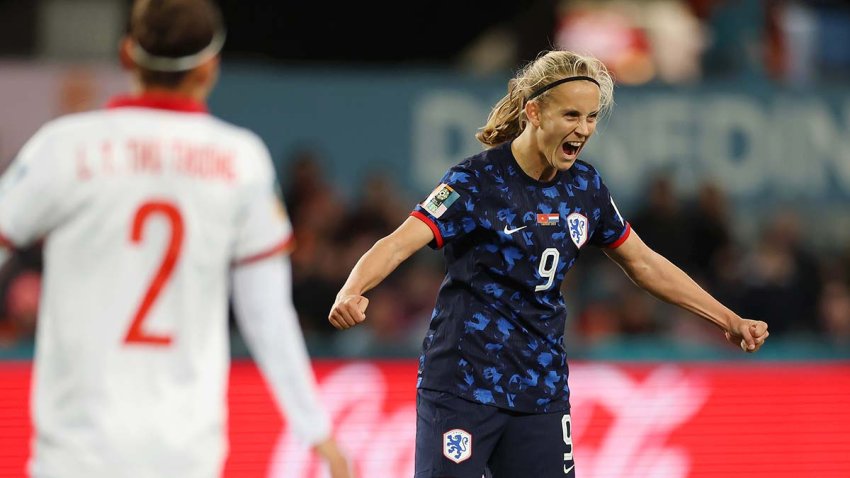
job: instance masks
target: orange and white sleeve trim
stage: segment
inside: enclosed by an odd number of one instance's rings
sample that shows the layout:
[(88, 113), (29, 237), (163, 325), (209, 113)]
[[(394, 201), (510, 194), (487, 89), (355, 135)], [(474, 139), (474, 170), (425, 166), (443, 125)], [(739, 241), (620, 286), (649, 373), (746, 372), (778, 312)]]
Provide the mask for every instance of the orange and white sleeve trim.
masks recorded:
[(265, 250), (234, 261), (234, 265), (237, 266), (244, 265), (260, 261), (275, 256), (279, 254), (290, 253), (295, 249), (295, 239), (294, 234), (289, 234), (287, 237), (273, 246)]

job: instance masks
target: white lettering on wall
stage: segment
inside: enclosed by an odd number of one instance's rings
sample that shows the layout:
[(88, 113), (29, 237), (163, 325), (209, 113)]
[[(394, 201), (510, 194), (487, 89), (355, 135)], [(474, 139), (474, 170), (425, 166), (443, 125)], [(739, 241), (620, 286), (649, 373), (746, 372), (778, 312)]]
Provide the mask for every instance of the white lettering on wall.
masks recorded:
[[(830, 105), (825, 97), (799, 96), (791, 94), (771, 94), (761, 98), (746, 94), (730, 93), (701, 94), (636, 92), (626, 90), (618, 92), (620, 96), (610, 118), (601, 123), (596, 137), (591, 140), (583, 156), (599, 169), (617, 196), (626, 199), (640, 198), (646, 179), (659, 170), (671, 172), (682, 191), (691, 191), (703, 180), (716, 180), (735, 200), (766, 195), (779, 199), (832, 199), (850, 196), (850, 99), (844, 99), (842, 104)], [(446, 170), (466, 157), (482, 150), (473, 135), (484, 123), (492, 105), (464, 92), (440, 90), (430, 92), (419, 99), (413, 107), (412, 153), (414, 181), (424, 191), (430, 190)]]
[(767, 122), (763, 109), (746, 96), (722, 96), (705, 103), (700, 114), (706, 118), (699, 129), (698, 157), (699, 162), (696, 166), (722, 181), (725, 191), (733, 196), (762, 189), (766, 179), (765, 164), (769, 160), (766, 147), (767, 141), (762, 133), (766, 130)]
[(470, 95), (461, 92), (435, 90), (420, 98), (413, 107), (413, 129), (411, 143), (414, 178), (423, 190), (431, 190), (447, 170), (466, 157), (482, 151), (483, 146), (473, 137), (477, 129), (484, 125), (489, 112), (489, 107)]
[(843, 125), (833, 120), (833, 116), (829, 114), (825, 107), (817, 109), (811, 116), (809, 121), (810, 129), (807, 134), (811, 136), (812, 151), (818, 162), (822, 162), (831, 169), (825, 173), (829, 175), (834, 175), (835, 179), (844, 191), (850, 193), (850, 99), (846, 99), (843, 106)]

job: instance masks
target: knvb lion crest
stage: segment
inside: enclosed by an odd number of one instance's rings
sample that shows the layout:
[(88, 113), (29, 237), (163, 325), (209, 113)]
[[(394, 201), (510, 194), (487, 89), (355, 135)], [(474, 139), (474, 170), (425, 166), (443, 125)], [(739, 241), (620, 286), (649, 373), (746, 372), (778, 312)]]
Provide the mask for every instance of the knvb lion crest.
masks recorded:
[(587, 231), (588, 225), (588, 221), (587, 217), (579, 213), (571, 213), (567, 218), (567, 224), (570, 237), (579, 250), (586, 242), (588, 235)]
[(460, 463), (471, 457), (472, 451), (472, 438), (469, 433), (461, 429), (453, 429), (443, 434), (443, 452), (445, 457), (456, 463)]

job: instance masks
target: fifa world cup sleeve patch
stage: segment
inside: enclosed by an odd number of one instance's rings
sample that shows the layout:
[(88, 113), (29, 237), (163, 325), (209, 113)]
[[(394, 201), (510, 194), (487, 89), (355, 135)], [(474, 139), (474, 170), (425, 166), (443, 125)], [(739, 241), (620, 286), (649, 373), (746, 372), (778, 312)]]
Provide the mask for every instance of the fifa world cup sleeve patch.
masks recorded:
[(440, 218), (445, 212), (461, 195), (452, 189), (448, 184), (442, 183), (435, 189), (421, 205), (427, 211), (436, 218)]

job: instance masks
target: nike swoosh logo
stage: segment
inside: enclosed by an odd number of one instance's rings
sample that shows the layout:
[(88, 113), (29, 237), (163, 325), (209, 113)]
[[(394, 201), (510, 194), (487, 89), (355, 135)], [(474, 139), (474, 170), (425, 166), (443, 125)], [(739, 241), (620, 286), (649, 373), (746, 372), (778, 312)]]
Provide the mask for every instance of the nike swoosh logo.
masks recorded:
[(507, 225), (506, 224), (503, 231), (506, 235), (510, 235), (514, 233), (527, 227), (528, 226), (524, 226), (512, 229), (509, 229)]
[(573, 465), (568, 468), (564, 467), (564, 475), (569, 474), (569, 472), (573, 469), (575, 465)]

